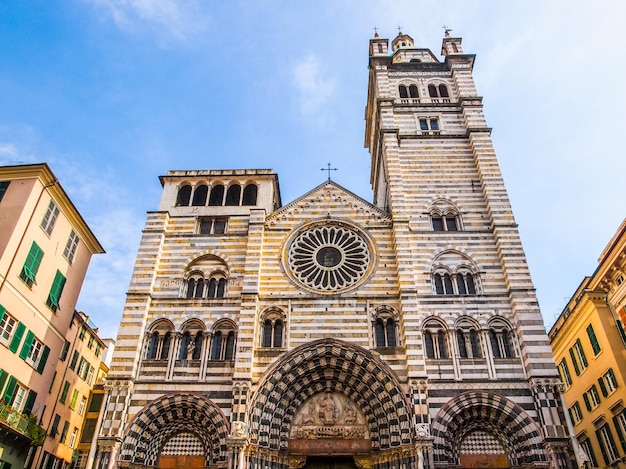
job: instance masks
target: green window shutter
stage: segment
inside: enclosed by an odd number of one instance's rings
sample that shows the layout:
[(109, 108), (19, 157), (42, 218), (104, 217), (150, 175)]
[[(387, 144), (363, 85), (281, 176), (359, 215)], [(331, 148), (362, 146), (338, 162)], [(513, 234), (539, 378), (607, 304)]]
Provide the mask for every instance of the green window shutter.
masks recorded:
[(31, 332), (33, 331), (28, 330), (25, 341), (19, 354), (19, 357), (24, 360), (27, 358), (30, 353), (35, 337), (34, 333)]
[(0, 394), (4, 386), (4, 385), (9, 375), (5, 370), (1, 369), (0, 370)]
[(76, 402), (79, 394), (77, 389), (76, 388), (73, 392), (70, 402), (69, 407), (71, 410), (75, 409)]
[(15, 334), (14, 335), (10, 343), (9, 348), (13, 353), (15, 353), (19, 347), (22, 338), (25, 330), (26, 330), (26, 326), (23, 323), (19, 322), (16, 328)]
[(605, 397), (607, 397), (608, 393), (604, 382), (604, 378), (602, 377), (601, 376), (598, 380), (598, 383), (601, 389), (602, 395)]
[(70, 383), (67, 381), (65, 381), (61, 395), (59, 400), (61, 403), (65, 403), (67, 398), (67, 395), (69, 391)]
[(1, 322), (6, 313), (6, 309), (1, 305), (0, 306), (0, 320)]
[(75, 370), (76, 365), (78, 360), (79, 355), (77, 351), (75, 349), (70, 365), (70, 369)]
[(586, 391), (583, 395), (583, 397), (587, 411), (591, 411), (591, 405), (588, 397), (588, 393)]
[(58, 428), (60, 421), (60, 416), (59, 414), (55, 414), (55, 415), (51, 430), (51, 436), (55, 437), (58, 432)]
[(66, 282), (66, 279), (61, 272), (57, 270), (49, 294), (47, 303), (49, 307), (55, 311), (59, 308), (59, 303), (64, 286)]
[(10, 404), (13, 398), (13, 396), (17, 386), (17, 380), (14, 376), (9, 376), (9, 377), (5, 391), (3, 397), (5, 404)]
[(46, 364), (48, 356), (49, 356), (50, 349), (48, 346), (44, 346), (41, 357), (40, 357), (38, 365), (37, 370), (39, 374), (42, 374)]
[(573, 347), (569, 349), (570, 356), (572, 360), (574, 367), (576, 375), (579, 376), (580, 374), (580, 370), (575, 354)]
[(23, 268), (25, 275), (27, 281), (31, 281), (36, 283), (35, 278), (42, 260), (43, 256), (43, 252), (36, 242), (33, 242), (30, 250), (28, 254), (25, 262)]
[(27, 398), (23, 412), (25, 414), (30, 414), (33, 408), (37, 395), (36, 391), (30, 390)]

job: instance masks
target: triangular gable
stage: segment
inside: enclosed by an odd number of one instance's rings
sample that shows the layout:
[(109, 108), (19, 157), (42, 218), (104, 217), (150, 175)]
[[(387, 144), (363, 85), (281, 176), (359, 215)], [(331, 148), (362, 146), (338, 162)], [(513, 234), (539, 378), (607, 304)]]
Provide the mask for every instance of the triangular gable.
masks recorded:
[(312, 202), (326, 199), (326, 195), (330, 192), (339, 195), (340, 199), (335, 198), (335, 204), (339, 203), (345, 207), (352, 210), (356, 209), (361, 212), (366, 213), (378, 219), (391, 221), (390, 215), (347, 189), (331, 180), (328, 180), (284, 206), (269, 215), (266, 220), (269, 221), (276, 220), (304, 206), (309, 206)]

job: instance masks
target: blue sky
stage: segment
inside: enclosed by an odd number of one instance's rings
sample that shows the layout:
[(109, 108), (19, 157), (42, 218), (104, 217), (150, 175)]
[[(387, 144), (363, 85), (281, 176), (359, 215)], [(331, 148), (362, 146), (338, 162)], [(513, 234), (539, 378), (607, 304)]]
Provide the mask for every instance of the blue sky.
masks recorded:
[(323, 167), (329, 162), (338, 169), (332, 179), (371, 202), (369, 155), (363, 147), (368, 42), (377, 26), (381, 37), (394, 38), (399, 26), (419, 44), (439, 55), (444, 23), (463, 39), (464, 52), (477, 54), (474, 75), (517, 220), (546, 324), (550, 326), (584, 276), (594, 272), (597, 258), (623, 219), (625, 106), (626, 3), (616, 0), (432, 1), (406, 0), (228, 0), (71, 0), (55, 1), (5, 0), (0, 3), (0, 164), (48, 162), (108, 253), (94, 257), (77, 306), (93, 318), (105, 338), (116, 335), (146, 212), (157, 208), (160, 196), (158, 176), (170, 169), (273, 168), (279, 175), (284, 204), (324, 181)]

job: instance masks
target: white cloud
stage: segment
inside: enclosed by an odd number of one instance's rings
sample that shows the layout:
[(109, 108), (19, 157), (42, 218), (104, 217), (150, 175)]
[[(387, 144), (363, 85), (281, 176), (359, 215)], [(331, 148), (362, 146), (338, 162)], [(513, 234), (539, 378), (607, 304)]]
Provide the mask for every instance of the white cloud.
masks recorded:
[(186, 42), (205, 30), (208, 25), (209, 18), (203, 13), (200, 2), (196, 0), (82, 0), (94, 5), (104, 11), (106, 15), (111, 17), (117, 26), (124, 31), (133, 32), (138, 32), (146, 28), (152, 31), (162, 41)]
[(315, 56), (310, 55), (301, 62), (295, 65), (293, 69), (293, 75), (294, 85), (297, 92), (297, 96), (300, 112), (307, 117), (320, 112), (325, 106), (333, 94), (335, 89), (336, 84), (334, 79), (324, 76), (318, 60)]

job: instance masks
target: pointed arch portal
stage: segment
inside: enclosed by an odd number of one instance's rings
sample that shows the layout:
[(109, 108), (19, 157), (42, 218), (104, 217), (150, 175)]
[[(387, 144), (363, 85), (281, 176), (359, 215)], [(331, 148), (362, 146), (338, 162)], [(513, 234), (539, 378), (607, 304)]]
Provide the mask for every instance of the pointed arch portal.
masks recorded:
[[(385, 462), (386, 467), (399, 467), (404, 464), (412, 465), (415, 456), (412, 451), (413, 433), (410, 422), (410, 408), (398, 383), (389, 367), (370, 352), (355, 345), (334, 339), (323, 339), (295, 348), (270, 369), (251, 400), (250, 441), (257, 449), (257, 456), (251, 459), (251, 468), (264, 467), (269, 459), (280, 458), (279, 454), (289, 454), (293, 467), (293, 458), (318, 457), (322, 455), (369, 457)], [(313, 432), (303, 437), (301, 432), (292, 432), (294, 425), (303, 425)], [(351, 417), (353, 411), (362, 417), (363, 429), (355, 429), (357, 421)], [(311, 419), (309, 428), (303, 420), (303, 414), (310, 417), (314, 414), (316, 423)]]
[(471, 467), (516, 467), (524, 464), (543, 463), (547, 460), (543, 445), (543, 437), (539, 426), (519, 405), (502, 396), (492, 392), (478, 391), (471, 391), (462, 394), (448, 402), (439, 410), (432, 423), (434, 460), (436, 466), (443, 467), (456, 466), (472, 458), (478, 455), (483, 459), (490, 459), (489, 466), (467, 466)]
[(121, 462), (131, 463), (133, 467), (158, 467), (160, 458), (178, 459), (177, 465), (167, 467), (214, 467), (225, 463), (227, 454), (226, 439), (228, 432), (228, 423), (222, 411), (211, 401), (202, 396), (193, 394), (170, 394), (162, 397), (152, 402), (139, 412), (131, 424), (125, 436), (120, 458)]

